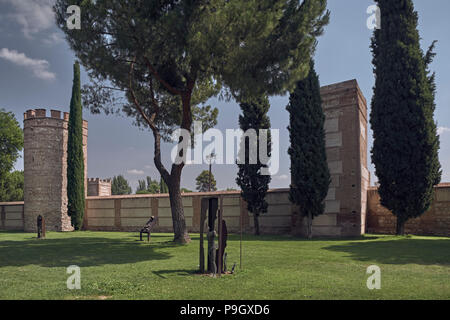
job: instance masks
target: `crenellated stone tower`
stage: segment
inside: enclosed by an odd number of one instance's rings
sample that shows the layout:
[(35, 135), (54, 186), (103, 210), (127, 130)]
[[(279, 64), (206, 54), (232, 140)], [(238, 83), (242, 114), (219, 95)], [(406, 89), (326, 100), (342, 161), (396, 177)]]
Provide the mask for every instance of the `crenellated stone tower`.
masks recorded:
[(111, 187), (112, 187), (111, 183), (112, 183), (111, 179), (89, 178), (87, 184), (88, 182), (88, 191), (87, 196), (111, 196)]
[[(48, 118), (45, 109), (37, 109), (24, 112), (24, 230), (28, 232), (35, 232), (37, 215), (42, 215), (45, 219), (47, 231), (69, 231), (73, 230), (70, 219), (67, 213), (67, 149), (69, 113), (65, 112), (61, 118), (61, 111), (51, 110)], [(87, 148), (88, 122), (83, 120), (83, 144), (85, 171), (85, 178), (87, 178)], [(85, 194), (87, 194), (87, 186), (85, 182)]]

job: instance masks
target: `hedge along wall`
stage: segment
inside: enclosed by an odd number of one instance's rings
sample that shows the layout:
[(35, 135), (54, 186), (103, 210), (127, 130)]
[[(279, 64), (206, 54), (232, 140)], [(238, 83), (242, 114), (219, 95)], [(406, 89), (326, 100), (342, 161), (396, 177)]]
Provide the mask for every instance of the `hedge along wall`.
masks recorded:
[[(450, 236), (450, 183), (446, 183), (435, 186), (434, 199), (431, 208), (420, 217), (413, 219), (409, 219), (405, 225), (405, 232), (411, 234), (427, 235), (446, 236)], [(395, 234), (396, 217), (387, 209), (380, 204), (380, 197), (377, 188), (373, 187), (368, 189), (368, 201), (367, 224), (366, 233), (385, 234)]]
[[(108, 231), (137, 231), (144, 226), (151, 215), (159, 218), (154, 232), (172, 232), (172, 219), (168, 194), (156, 194), (154, 195), (130, 195), (99, 197), (87, 197), (86, 202), (86, 210), (84, 224), (85, 230)], [(189, 232), (200, 232), (200, 222), (201, 199), (205, 197), (218, 197), (223, 199), (223, 216), (229, 232), (239, 232), (242, 224), (243, 232), (253, 232), (253, 219), (252, 214), (248, 212), (245, 202), (241, 199), (239, 191), (230, 191), (228, 192), (194, 193), (185, 193), (182, 197), (186, 222)], [(267, 200), (269, 204), (268, 212), (260, 216), (260, 232), (268, 234), (285, 234), (291, 232), (291, 205), (288, 198), (288, 189), (277, 189), (268, 191)]]

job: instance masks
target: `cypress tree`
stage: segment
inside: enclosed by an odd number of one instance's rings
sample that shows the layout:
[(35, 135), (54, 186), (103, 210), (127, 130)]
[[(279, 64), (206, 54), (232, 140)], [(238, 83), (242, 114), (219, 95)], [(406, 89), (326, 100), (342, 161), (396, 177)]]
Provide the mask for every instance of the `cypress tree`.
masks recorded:
[[(250, 163), (250, 157), (249, 153), (251, 140), (244, 137), (241, 141), (241, 152), (245, 151), (245, 156), (241, 158), (246, 161), (242, 164), (238, 164), (238, 175), (235, 182), (240, 186), (242, 198), (247, 202), (248, 211), (252, 213), (254, 218), (255, 234), (259, 236), (259, 217), (261, 213), (267, 212), (268, 204), (265, 199), (269, 184), (271, 180), (271, 175), (261, 175), (261, 168), (267, 168), (267, 164), (262, 163), (259, 157), (260, 139), (260, 129), (270, 129), (270, 120), (267, 115), (270, 105), (267, 96), (259, 98), (249, 98), (245, 101), (240, 102), (240, 106), (243, 114), (239, 116), (239, 121), (240, 127), (244, 132), (250, 129), (254, 129), (257, 137), (256, 143), (257, 157), (255, 164)], [(270, 136), (268, 133), (267, 146), (267, 152), (269, 157), (271, 152), (271, 145)]]
[(432, 200), (433, 186), (440, 182), (441, 174), (438, 156), (439, 140), (433, 116), (435, 108), (434, 98), (435, 94), (434, 74), (429, 74), (429, 66), (434, 56), (434, 41), (425, 55), (421, 49), (418, 29), (418, 15), (411, 0), (377, 0), (381, 13), (381, 29), (375, 30), (371, 45), (373, 56), (374, 71), (376, 78), (370, 118), (374, 139), (372, 158), (380, 185), (379, 190), (382, 205), (391, 210), (397, 219), (396, 232), (399, 236), (404, 234), (404, 224), (408, 219), (420, 216), (429, 208)]
[(71, 217), (71, 223), (75, 230), (81, 230), (85, 208), (85, 191), (84, 162), (83, 146), (82, 123), (82, 113), (80, 79), (80, 67), (78, 62), (74, 63), (74, 75), (72, 92), (72, 96), (70, 104), (70, 111), (68, 127), (68, 141), (67, 174), (68, 215)]
[(160, 193), (167, 193), (169, 192), (168, 187), (164, 180), (161, 177), (160, 180)]
[(288, 128), (290, 136), (290, 146), (288, 150), (291, 162), (291, 181), (289, 198), (291, 202), (299, 206), (301, 215), (307, 217), (307, 234), (308, 238), (312, 238), (312, 222), (315, 217), (324, 213), (324, 200), (328, 192), (330, 181), (330, 176), (326, 157), (324, 125), (325, 118), (322, 107), (321, 102), (319, 79), (314, 69), (314, 63), (311, 58), (310, 65), (310, 70), (308, 76), (304, 79), (298, 82), (294, 91), (290, 94), (289, 103), (287, 107), (290, 117), (290, 123)]

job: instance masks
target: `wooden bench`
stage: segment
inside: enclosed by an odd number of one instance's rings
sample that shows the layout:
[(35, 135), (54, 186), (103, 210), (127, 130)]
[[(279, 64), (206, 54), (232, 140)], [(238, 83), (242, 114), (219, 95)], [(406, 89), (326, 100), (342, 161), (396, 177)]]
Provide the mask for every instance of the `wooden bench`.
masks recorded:
[(157, 217), (152, 216), (148, 221), (144, 227), (140, 230), (140, 241), (144, 241), (142, 239), (142, 235), (143, 233), (147, 233), (147, 240), (150, 241), (150, 235), (153, 228), (156, 225), (157, 221)]

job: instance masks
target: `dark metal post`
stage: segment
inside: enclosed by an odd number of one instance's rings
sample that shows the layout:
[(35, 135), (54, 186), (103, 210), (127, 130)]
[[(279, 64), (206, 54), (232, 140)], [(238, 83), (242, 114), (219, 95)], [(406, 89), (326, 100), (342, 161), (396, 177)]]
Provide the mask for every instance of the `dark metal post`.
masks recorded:
[(201, 273), (205, 272), (205, 261), (204, 252), (204, 226), (206, 218), (206, 213), (208, 206), (209, 202), (209, 198), (202, 198), (201, 203), (200, 224), (200, 249), (199, 260), (200, 258), (199, 264), (199, 268)]
[(218, 275), (220, 278), (222, 273), (223, 259), (223, 227), (222, 229), (223, 221), (223, 196), (220, 196), (220, 204), (219, 215), (218, 220), (219, 218), (218, 225), (219, 238), (218, 251), (218, 265), (217, 269)]

